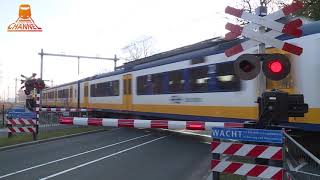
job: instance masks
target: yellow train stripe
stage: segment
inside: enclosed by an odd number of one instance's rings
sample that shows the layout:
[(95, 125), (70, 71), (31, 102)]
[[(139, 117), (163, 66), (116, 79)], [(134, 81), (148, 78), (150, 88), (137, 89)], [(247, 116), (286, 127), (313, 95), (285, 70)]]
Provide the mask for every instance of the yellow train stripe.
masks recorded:
[(148, 104), (144, 105), (133, 105), (133, 111), (146, 112), (161, 113), (174, 114), (185, 115), (202, 116), (217, 117), (234, 118), (253, 119), (257, 119), (257, 116), (258, 112), (256, 107), (241, 107), (219, 106), (197, 106), (175, 105), (151, 105)]
[(290, 118), (290, 122), (303, 123), (309, 123), (316, 124), (320, 124), (320, 108), (309, 108), (308, 113), (305, 114), (305, 117), (300, 117)]

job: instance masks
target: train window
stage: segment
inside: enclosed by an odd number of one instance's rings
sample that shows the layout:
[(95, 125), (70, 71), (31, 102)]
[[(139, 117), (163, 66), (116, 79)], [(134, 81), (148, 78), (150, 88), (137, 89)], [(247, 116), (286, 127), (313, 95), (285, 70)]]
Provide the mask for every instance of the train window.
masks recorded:
[(61, 89), (63, 90), (59, 90), (58, 93), (58, 98), (68, 98), (69, 96), (69, 89)]
[(70, 96), (68, 97), (73, 98), (73, 92), (71, 87), (69, 90)]
[(210, 78), (210, 77), (208, 74), (208, 66), (204, 66), (200, 67), (192, 68), (189, 70), (189, 87), (191, 92), (207, 92), (208, 90), (208, 82)]
[(159, 74), (152, 74), (151, 80), (152, 84), (152, 94), (161, 94), (162, 92), (162, 88), (163, 90), (162, 85), (163, 77), (162, 73), (157, 73)]
[(147, 79), (148, 79), (146, 75), (145, 76), (141, 76), (137, 77), (137, 95), (144, 95), (148, 94), (148, 83)]
[(168, 72), (168, 79), (169, 77), (168, 85), (168, 89), (170, 93), (179, 93), (183, 91), (183, 87), (185, 82), (183, 78), (183, 70), (178, 70), (174, 71)]
[(115, 96), (119, 96), (119, 81), (117, 80), (113, 81), (106, 82), (94, 84), (93, 83), (90, 87), (90, 96), (93, 97), (98, 97)]
[(64, 91), (60, 90), (58, 92), (58, 98), (62, 98), (63, 96), (63, 92)]
[(90, 97), (96, 97), (96, 95), (95, 88), (96, 84), (91, 84), (90, 87)]
[(54, 99), (53, 94), (55, 92), (48, 92), (48, 99)]
[(64, 89), (64, 97), (67, 98), (69, 97), (69, 89)]
[(197, 58), (193, 58), (191, 61), (191, 65), (203, 63), (205, 63), (205, 58), (203, 57), (199, 57)]
[(233, 62), (224, 62), (226, 63), (222, 63), (216, 64), (216, 87), (218, 91), (240, 91), (240, 81), (239, 77), (235, 75), (233, 66)]
[(112, 95), (115, 96), (119, 96), (119, 80), (114, 80), (116, 81), (112, 81)]

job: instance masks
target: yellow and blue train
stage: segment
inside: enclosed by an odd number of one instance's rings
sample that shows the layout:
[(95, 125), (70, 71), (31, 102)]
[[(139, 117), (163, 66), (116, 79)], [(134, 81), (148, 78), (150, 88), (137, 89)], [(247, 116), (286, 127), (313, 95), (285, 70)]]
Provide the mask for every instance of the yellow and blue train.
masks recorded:
[[(222, 121), (228, 121), (237, 122), (257, 119), (258, 111), (256, 101), (258, 96), (265, 90), (272, 89), (278, 89), (293, 93), (304, 94), (305, 101), (309, 106), (309, 111), (304, 117), (290, 118), (289, 125), (299, 127), (307, 130), (320, 131), (320, 54), (320, 22), (313, 22), (303, 26), (303, 37), (295, 38), (284, 36), (277, 37), (304, 48), (304, 53), (300, 56), (291, 55), (273, 48), (266, 49), (271, 53), (275, 52), (287, 55), (291, 63), (291, 72), (286, 78), (280, 81), (271, 81), (260, 75), (256, 79), (248, 81), (242, 81), (234, 74), (233, 63), (237, 56), (227, 58), (223, 52), (243, 40), (239, 39), (228, 41), (218, 38), (211, 39), (198, 43), (130, 62), (126, 63), (113, 72), (97, 75), (43, 90), (42, 102), (45, 107), (65, 107), (92, 108), (98, 112), (122, 114), (129, 114), (133, 116), (143, 116), (151, 118), (183, 120)], [(248, 50), (242, 53), (256, 53), (256, 48)]]

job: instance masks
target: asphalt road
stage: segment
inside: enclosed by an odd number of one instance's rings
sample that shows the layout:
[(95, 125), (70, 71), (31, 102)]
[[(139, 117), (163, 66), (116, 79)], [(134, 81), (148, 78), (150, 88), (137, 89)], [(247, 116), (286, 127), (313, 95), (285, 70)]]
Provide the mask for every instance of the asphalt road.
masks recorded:
[(0, 152), (0, 179), (69, 179), (87, 179), (97, 180), (102, 179), (119, 180), (123, 179), (138, 180), (171, 180), (183, 180), (204, 179), (208, 175), (209, 165), (211, 157), (210, 152), (210, 146), (202, 137), (173, 132), (164, 131), (120, 128), (107, 131), (70, 138), (17, 148)]

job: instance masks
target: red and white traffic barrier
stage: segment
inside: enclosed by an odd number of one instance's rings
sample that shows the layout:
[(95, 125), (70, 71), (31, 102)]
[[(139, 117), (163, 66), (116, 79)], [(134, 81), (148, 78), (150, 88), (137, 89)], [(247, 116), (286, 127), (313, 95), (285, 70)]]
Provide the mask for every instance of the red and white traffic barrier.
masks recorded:
[(8, 127), (7, 129), (8, 133), (36, 133), (36, 128), (34, 127)]
[(26, 125), (35, 126), (37, 124), (36, 120), (32, 119), (26, 119), (21, 118), (17, 119), (8, 119), (7, 122), (8, 125), (12, 125), (14, 126), (19, 125), (28, 126)]
[(60, 124), (76, 125), (95, 126), (118, 127), (144, 128), (153, 128), (172, 129), (176, 129), (199, 130), (210, 130), (214, 127), (229, 127), (239, 128), (243, 127), (243, 123), (223, 122), (213, 122), (191, 121), (182, 121), (160, 120), (151, 120), (129, 119), (123, 119), (101, 118), (93, 118), (71, 117), (61, 117), (59, 120)]
[(211, 144), (211, 149), (212, 153), (222, 154), (240, 156), (269, 159), (274, 160), (281, 160), (283, 159), (282, 152), (282, 147), (271, 146), (261, 145), (247, 144), (228, 142), (223, 142), (213, 141)]
[(223, 173), (236, 174), (236, 175), (249, 176), (254, 177), (271, 179), (276, 180), (282, 180), (284, 171), (283, 168), (270, 166), (252, 164), (235, 162), (225, 161), (216, 160), (212, 160), (211, 163), (211, 167), (212, 171)]
[(92, 111), (92, 109), (82, 108), (40, 108), (40, 111), (47, 112), (88, 112)]

